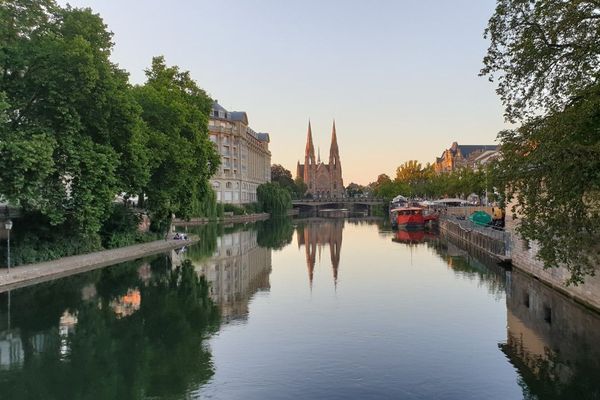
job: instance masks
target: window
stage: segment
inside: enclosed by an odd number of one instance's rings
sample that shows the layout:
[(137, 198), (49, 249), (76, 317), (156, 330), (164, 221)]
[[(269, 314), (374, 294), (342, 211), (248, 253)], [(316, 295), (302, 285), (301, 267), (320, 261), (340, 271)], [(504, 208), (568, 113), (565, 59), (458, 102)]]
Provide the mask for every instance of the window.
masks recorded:
[(231, 182), (227, 182), (226, 184), (226, 188), (232, 188), (232, 183)]

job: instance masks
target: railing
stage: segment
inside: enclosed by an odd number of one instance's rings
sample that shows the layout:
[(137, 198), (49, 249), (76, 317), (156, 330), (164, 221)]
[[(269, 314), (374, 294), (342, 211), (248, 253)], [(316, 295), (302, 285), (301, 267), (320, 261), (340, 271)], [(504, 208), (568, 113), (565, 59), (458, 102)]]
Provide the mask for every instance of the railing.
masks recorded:
[(358, 198), (341, 197), (337, 198), (323, 198), (301, 199), (297, 199), (293, 200), (293, 203), (353, 203), (379, 203), (383, 204), (385, 200), (378, 198)]
[(467, 219), (463, 219), (452, 215), (442, 215), (441, 225), (442, 229), (447, 231), (451, 235), (458, 239), (465, 241), (469, 244), (503, 259), (511, 258), (511, 237), (510, 233), (505, 231), (504, 228), (478, 225)]

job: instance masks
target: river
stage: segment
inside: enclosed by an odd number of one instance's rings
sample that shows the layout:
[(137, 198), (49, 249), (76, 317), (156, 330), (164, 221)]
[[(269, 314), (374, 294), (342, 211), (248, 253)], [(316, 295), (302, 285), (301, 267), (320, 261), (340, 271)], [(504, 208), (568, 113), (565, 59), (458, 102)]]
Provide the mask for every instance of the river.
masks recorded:
[(394, 232), (381, 220), (352, 220), (312, 218), (227, 226), (209, 225), (186, 229), (202, 238), (196, 246), (0, 294), (0, 398), (12, 399), (529, 399), (600, 399), (600, 316), (576, 304), (532, 278), (517, 271), (507, 271), (480, 256), (467, 253), (434, 232)]

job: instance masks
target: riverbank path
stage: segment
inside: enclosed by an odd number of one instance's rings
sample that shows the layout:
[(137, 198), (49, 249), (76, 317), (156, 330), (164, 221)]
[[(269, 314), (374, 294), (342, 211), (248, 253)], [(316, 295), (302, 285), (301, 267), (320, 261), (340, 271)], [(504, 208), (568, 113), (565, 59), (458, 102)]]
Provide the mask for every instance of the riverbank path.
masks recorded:
[(151, 255), (161, 253), (197, 242), (198, 238), (191, 238), (187, 240), (161, 240), (119, 248), (66, 257), (51, 261), (14, 267), (8, 273), (6, 269), (0, 269), (0, 293), (14, 289), (68, 276)]

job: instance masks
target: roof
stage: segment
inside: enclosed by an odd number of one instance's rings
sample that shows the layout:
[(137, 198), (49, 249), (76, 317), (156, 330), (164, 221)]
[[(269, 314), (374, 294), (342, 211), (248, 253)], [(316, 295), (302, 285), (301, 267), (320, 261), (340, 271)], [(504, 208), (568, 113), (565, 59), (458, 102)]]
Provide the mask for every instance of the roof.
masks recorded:
[(225, 113), (229, 112), (215, 100), (214, 102), (213, 100), (212, 109), (214, 111), (222, 111)]
[(458, 148), (459, 148), (461, 153), (464, 158), (468, 158), (470, 154), (476, 151), (498, 150), (498, 145), (459, 145)]
[(248, 118), (246, 112), (242, 111), (232, 111), (234, 112), (230, 112), (230, 119), (233, 121), (241, 121), (245, 123), (247, 126), (248, 122)]
[(270, 137), (268, 133), (264, 133), (261, 132), (257, 133), (257, 139), (264, 142), (270, 142)]

